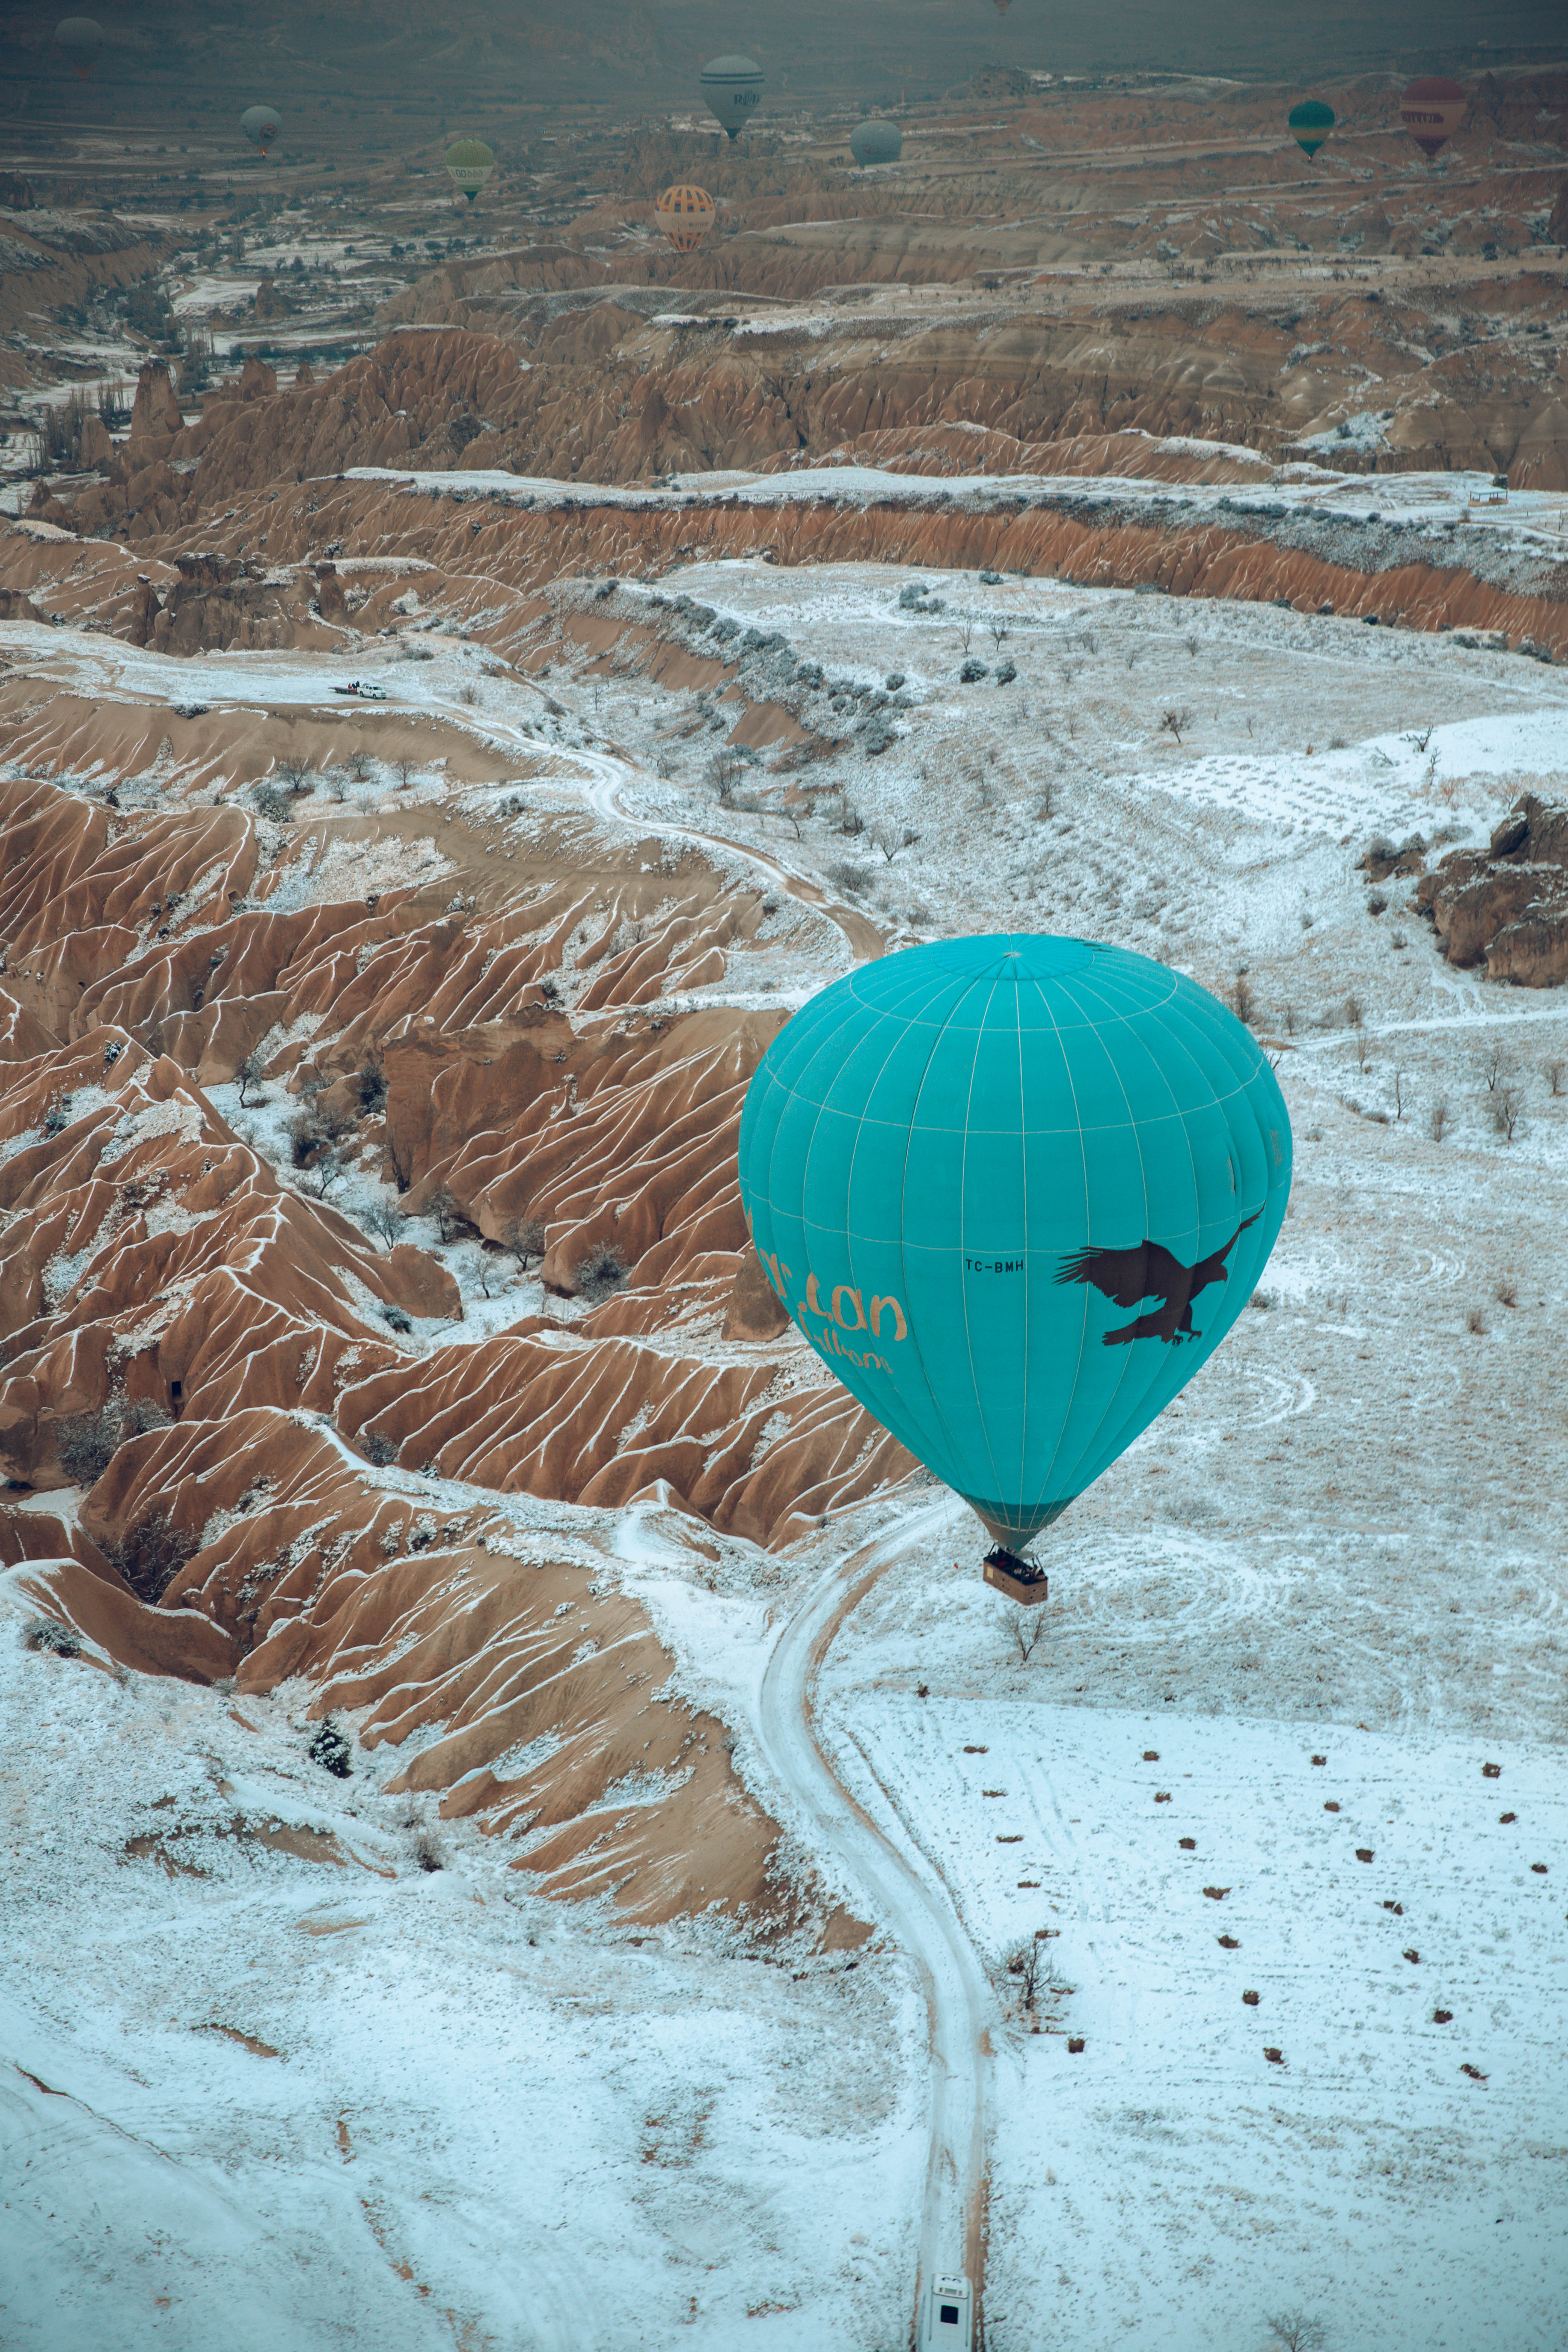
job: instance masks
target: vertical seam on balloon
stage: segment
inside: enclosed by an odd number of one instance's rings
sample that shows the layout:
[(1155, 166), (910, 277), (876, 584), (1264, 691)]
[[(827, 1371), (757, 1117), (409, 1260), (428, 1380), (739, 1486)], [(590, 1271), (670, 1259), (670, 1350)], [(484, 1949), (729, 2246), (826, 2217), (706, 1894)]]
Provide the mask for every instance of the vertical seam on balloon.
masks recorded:
[[(908, 1267), (904, 1255), (903, 1188), (907, 1181), (909, 1151), (912, 1149), (916, 1117), (925, 1085), (929, 1077), (931, 1062), (956, 1011), (967, 1001), (979, 982), (979, 974), (969, 979), (963, 992), (934, 1034), (913, 1100), (904, 1170), (900, 1177), (900, 1275), (905, 1300), (909, 1301)], [(914, 1339), (922, 1378), (945, 1435), (952, 1465), (961, 1470), (963, 1455), (942, 1404), (938, 1389), (931, 1381), (911, 1316), (910, 1325), (910, 1337)], [(963, 1256), (962, 1235), (963, 1200), (961, 1171), (960, 1233), (959, 1257)], [(967, 1343), (967, 1308), (965, 1304), (966, 1339)], [(961, 1277), (960, 1297), (964, 1295)], [(964, 1132), (967, 1139), (967, 1123)]]
[(1022, 1181), (1023, 1257), (1023, 1360), (1021, 1380), (1021, 1407), (1018, 1424), (1019, 1461), (1015, 1490), (1021, 1517), (1025, 1493), (1027, 1450), (1030, 1336), (1029, 1297), (1029, 1185), (1028, 1122), (1025, 1091), (1022, 1042), (1021, 991), (1016, 982), (1014, 992), (1015, 1026), (1018, 1089), (1018, 1125)]
[[(975, 1410), (994, 1481), (1000, 1486), (1000, 1477), (978, 1386), (970, 1325), (969, 1287), (962, 1263), (966, 1248), (964, 1221), (967, 1188), (969, 1126), (980, 1047), (999, 982), (994, 977), (976, 1035), (977, 1048), (971, 1072), (964, 1109), (963, 1139), (961, 1165), (960, 1226), (961, 1296), (966, 1349)], [(1005, 1499), (998, 1492), (995, 1500), (1000, 1504)], [(951, 1013), (943, 1029), (951, 1024)]]
[[(1133, 1370), (1133, 1346), (1129, 1345), (1123, 1365), (1118, 1371), (1113, 1389), (1085, 1443), (1081, 1444), (1069, 1472), (1075, 1477), (1084, 1463), (1094, 1458), (1118, 1401)], [(1143, 1238), (1149, 1238), (1150, 1203), (1147, 1162), (1140, 1131), (1115, 1056), (1107, 1050), (1100, 1027), (1097, 1024), (1092, 1032), (1120, 1089), (1139, 1161), (1144, 1203), (1143, 1219)], [(1117, 1007), (1093, 989), (1091, 981), (1085, 980), (1084, 989), (1109, 1014), (1125, 1027), (1131, 1024), (1134, 1014)], [(1163, 1067), (1152, 1049), (1140, 1037), (1139, 1041), (1166, 1086), (1173, 1111), (1181, 1116)], [(1110, 1465), (1107, 1462), (1077, 1487), (1079, 1493)], [(1059, 1436), (1050, 1467), (1054, 1474), (1061, 1458), (1061, 1444)], [(1085, 1334), (1090, 1305), (1086, 1293), (1085, 1303)], [(1138, 1006), (1133, 1011), (1141, 1014), (1159, 1008)], [(1158, 1382), (1152, 1380), (1144, 1386), (1144, 1397)], [(1082, 1365), (1082, 1349), (1080, 1346), (1079, 1372)], [(1075, 1003), (1082, 1001), (1075, 995)]]
[[(918, 1106), (921, 1090), (940, 1035), (939, 1030), (928, 1051), (925, 1067), (913, 1091), (910, 1133), (906, 1136), (904, 1162), (900, 1178), (898, 1226), (898, 1249), (900, 1297), (906, 1311), (910, 1308), (907, 1258), (905, 1254), (903, 1204), (913, 1133), (913, 1108)], [(951, 1456), (957, 1454), (920, 1347), (912, 1314), (907, 1312), (909, 1335), (915, 1342), (915, 1358), (921, 1380)], [(905, 1014), (899, 1014), (884, 1007), (875, 1007), (880, 1020), (901, 1023), (901, 1029), (880, 1066), (884, 1073), (894, 1055), (919, 1024)], [(849, 1247), (850, 1273), (855, 1276), (853, 1236), (847, 1214), (849, 1194), (853, 1182), (854, 1160), (866, 1123), (862, 1118), (852, 1152), (846, 1189), (846, 1234)], [(900, 1403), (908, 1403), (902, 1391), (895, 1382), (894, 1393)], [(920, 1434), (929, 1443), (927, 1432), (923, 1427)], [(894, 1432), (889, 1432), (900, 1444), (904, 1441)]]
[[(1081, 1118), (1072, 1068), (1055, 1009), (1038, 978), (1033, 982), (1050, 1023), (1066, 1078), (1079, 1138), (1085, 1244), (1089, 1244), (1089, 1192)], [(1082, 1370), (1089, 1312), (1087, 1291), (1081, 1303), (1078, 1354), (1069, 1394), (1075, 1392)], [(1036, 1501), (1049, 1484), (1060, 1446), (1059, 1433)]]

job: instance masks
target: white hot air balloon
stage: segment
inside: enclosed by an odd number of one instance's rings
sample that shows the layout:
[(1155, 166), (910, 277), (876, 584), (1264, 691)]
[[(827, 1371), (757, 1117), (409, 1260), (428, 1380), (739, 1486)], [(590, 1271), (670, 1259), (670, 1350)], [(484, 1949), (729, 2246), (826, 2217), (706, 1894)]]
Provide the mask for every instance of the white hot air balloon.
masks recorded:
[(765, 77), (755, 61), (744, 56), (728, 55), (710, 60), (701, 70), (700, 85), (703, 100), (732, 142), (756, 113)]

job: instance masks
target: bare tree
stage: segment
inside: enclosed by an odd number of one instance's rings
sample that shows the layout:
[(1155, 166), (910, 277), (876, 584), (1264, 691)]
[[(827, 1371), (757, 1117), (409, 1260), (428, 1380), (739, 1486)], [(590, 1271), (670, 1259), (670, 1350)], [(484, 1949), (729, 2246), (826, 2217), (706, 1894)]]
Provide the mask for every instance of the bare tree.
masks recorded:
[(369, 782), (374, 778), (375, 763), (370, 754), (363, 750), (357, 750), (350, 755), (347, 764), (349, 772), (355, 782), (362, 783)]
[(1005, 623), (997, 618), (994, 618), (987, 625), (995, 651), (999, 655), (1004, 645), (1008, 639), (1010, 633)]
[(1244, 1024), (1250, 1024), (1255, 1011), (1254, 994), (1245, 969), (1238, 969), (1235, 976), (1233, 990), (1233, 1004), (1237, 1016)]
[(1396, 1066), (1394, 1076), (1395, 1100), (1395, 1118), (1402, 1122), (1408, 1085), (1408, 1081), (1402, 1070)]
[(291, 756), (275, 761), (274, 772), (280, 784), (294, 797), (304, 796), (313, 789), (310, 780), (310, 772), (309, 762), (302, 758)]
[(966, 619), (961, 623), (959, 631), (963, 651), (966, 656), (970, 652), (974, 625), (973, 621)]
[(1190, 708), (1170, 708), (1163, 711), (1161, 722), (1161, 731), (1170, 732), (1180, 746), (1183, 740), (1184, 731), (1193, 724), (1194, 714)]
[(1551, 1093), (1554, 1097), (1563, 1095), (1565, 1076), (1568, 1076), (1568, 1063), (1562, 1058), (1553, 1058), (1545, 1064), (1545, 1072)]
[(389, 1248), (395, 1245), (403, 1229), (403, 1220), (388, 1203), (377, 1202), (363, 1213), (362, 1223), (373, 1235), (381, 1239)]
[(1491, 1099), (1491, 1117), (1495, 1131), (1508, 1142), (1513, 1141), (1522, 1115), (1522, 1106), (1518, 1088), (1508, 1087), (1496, 1091)]
[(1430, 1130), (1434, 1142), (1441, 1142), (1451, 1122), (1450, 1108), (1447, 1097), (1442, 1097), (1434, 1104), (1430, 1116)]
[(467, 1222), (449, 1186), (442, 1185), (432, 1196), (428, 1204), (429, 1213), (436, 1218), (441, 1243), (446, 1245), (458, 1238)]
[(1042, 1941), (1037, 1937), (1016, 1947), (1006, 1961), (1007, 1973), (1017, 1980), (1022, 2005), (1027, 2011), (1033, 2011), (1037, 2001), (1042, 1957)]
[(891, 863), (900, 849), (909, 847), (918, 841), (920, 835), (906, 825), (899, 829), (889, 824), (874, 829), (869, 837), (871, 842), (882, 854), (886, 862)]
[(1483, 1066), (1483, 1071), (1489, 1093), (1496, 1093), (1507, 1066), (1506, 1059), (1501, 1045), (1494, 1043)]
[(255, 1048), (245, 1057), (237, 1074), (239, 1089), (239, 1100), (241, 1107), (247, 1107), (247, 1090), (257, 1089), (257, 1101), (265, 1100), (258, 1091), (263, 1085), (265, 1074), (264, 1059), (258, 1048)]
[(536, 1217), (520, 1221), (511, 1233), (507, 1244), (517, 1256), (522, 1272), (526, 1274), (530, 1257), (542, 1258), (546, 1248), (546, 1234), (543, 1222)]
[(399, 787), (405, 789), (410, 786), (417, 772), (417, 762), (405, 755), (396, 759), (390, 763)]
[(1029, 1611), (1018, 1610), (1014, 1612), (1012, 1625), (1015, 1641), (1019, 1653), (1021, 1663), (1028, 1663), (1045, 1628), (1046, 1617), (1043, 1608)]
[(1321, 2352), (1327, 2341), (1327, 2332), (1321, 2322), (1297, 2310), (1289, 2310), (1267, 2316), (1267, 2324), (1278, 2352)]

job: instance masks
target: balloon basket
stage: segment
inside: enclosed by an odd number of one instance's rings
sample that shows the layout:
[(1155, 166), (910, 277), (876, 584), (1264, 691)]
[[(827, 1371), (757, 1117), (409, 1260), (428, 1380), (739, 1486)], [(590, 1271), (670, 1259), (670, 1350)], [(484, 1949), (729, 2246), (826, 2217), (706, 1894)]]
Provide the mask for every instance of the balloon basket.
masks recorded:
[(1042, 1603), (1048, 1596), (1048, 1578), (1016, 1554), (998, 1547), (986, 1555), (983, 1570), (984, 1580), (993, 1589), (1017, 1602), (1026, 1605)]

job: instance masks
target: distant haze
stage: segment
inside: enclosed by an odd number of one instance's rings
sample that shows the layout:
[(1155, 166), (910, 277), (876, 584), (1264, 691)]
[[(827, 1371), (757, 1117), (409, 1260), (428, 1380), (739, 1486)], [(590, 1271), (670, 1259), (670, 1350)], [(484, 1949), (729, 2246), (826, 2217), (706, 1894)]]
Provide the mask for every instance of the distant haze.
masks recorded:
[(325, 104), (482, 116), (488, 110), (602, 100), (619, 112), (667, 107), (692, 95), (696, 68), (709, 55), (739, 48), (755, 57), (769, 76), (769, 97), (784, 105), (940, 95), (989, 65), (1078, 74), (1099, 67), (1295, 77), (1319, 72), (1461, 70), (1568, 54), (1562, 0), (1308, 0), (1291, 8), (1230, 0), (1108, 0), (1088, 8), (1056, 0), (1014, 0), (1005, 18), (989, 0), (800, 0), (786, 9), (697, 0), (100, 0), (107, 47), (89, 82), (76, 83), (49, 41), (58, 17), (82, 10), (82, 0), (20, 5), (0, 3), (0, 124), (51, 118), (126, 123), (137, 109), (178, 109), (184, 100), (268, 100), (295, 113), (291, 131), (317, 130), (308, 112)]

